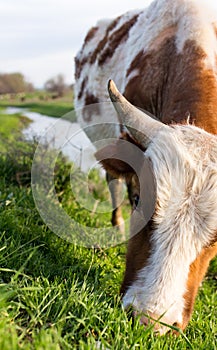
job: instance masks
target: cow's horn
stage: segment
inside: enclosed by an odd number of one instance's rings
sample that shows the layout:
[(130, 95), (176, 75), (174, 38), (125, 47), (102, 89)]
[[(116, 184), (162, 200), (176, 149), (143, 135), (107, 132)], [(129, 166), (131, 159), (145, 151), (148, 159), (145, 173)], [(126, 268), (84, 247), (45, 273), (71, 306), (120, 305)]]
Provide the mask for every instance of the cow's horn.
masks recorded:
[(124, 97), (118, 90), (115, 84), (112, 80), (109, 80), (108, 87), (109, 94), (111, 99), (118, 114), (120, 119), (120, 122), (127, 127), (131, 134), (137, 142), (139, 142), (142, 146), (147, 147), (148, 143), (152, 140), (154, 136), (160, 129), (169, 127), (164, 124), (145, 113), (134, 106), (124, 98)]

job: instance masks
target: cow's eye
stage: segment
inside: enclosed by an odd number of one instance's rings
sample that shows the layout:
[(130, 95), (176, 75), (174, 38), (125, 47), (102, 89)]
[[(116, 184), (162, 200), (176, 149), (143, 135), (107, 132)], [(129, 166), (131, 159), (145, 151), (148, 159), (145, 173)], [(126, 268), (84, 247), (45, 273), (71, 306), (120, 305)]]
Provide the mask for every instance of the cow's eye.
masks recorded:
[(139, 195), (134, 195), (133, 200), (133, 205), (134, 209), (138, 206), (139, 202), (139, 198), (140, 200)]

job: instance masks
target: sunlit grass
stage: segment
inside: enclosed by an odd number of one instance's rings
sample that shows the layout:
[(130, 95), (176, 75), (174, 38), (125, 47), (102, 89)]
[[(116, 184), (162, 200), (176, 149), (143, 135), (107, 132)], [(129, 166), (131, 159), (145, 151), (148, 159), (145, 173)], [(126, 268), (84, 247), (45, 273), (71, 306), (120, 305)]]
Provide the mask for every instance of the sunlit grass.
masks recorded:
[[(116, 350), (141, 349), (180, 349), (215, 350), (217, 342), (216, 315), (217, 296), (216, 292), (217, 258), (212, 262), (208, 275), (204, 282), (197, 299), (192, 319), (184, 336), (175, 337), (171, 335), (156, 337), (151, 327), (145, 330), (138, 320), (134, 322), (122, 308), (119, 296), (119, 291), (124, 269), (125, 244), (108, 249), (101, 248), (89, 249), (72, 244), (56, 236), (44, 223), (37, 210), (33, 199), (29, 176), (16, 177), (16, 174), (30, 173), (34, 148), (33, 144), (18, 140), (17, 136), (13, 136), (12, 142), (0, 155), (0, 350), (25, 349), (37, 350), (82, 349), (112, 349)], [(71, 177), (76, 176), (76, 170), (60, 156), (55, 172), (55, 187), (62, 204), (67, 212), (73, 217), (78, 217), (82, 225), (96, 225), (98, 217), (93, 218), (90, 213), (79, 206), (73, 196), (70, 182), (69, 169)], [(97, 198), (105, 200), (107, 191), (96, 172), (90, 176), (93, 191), (97, 191)], [(18, 117), (11, 118), (9, 122), (2, 116), (1, 131), (6, 135), (11, 135), (20, 126)], [(103, 216), (104, 224), (110, 225), (110, 214)]]
[(17, 113), (18, 114), (9, 115), (4, 112), (4, 108), (0, 108), (0, 152), (2, 151), (6, 151), (7, 147), (7, 142), (5, 142), (6, 140), (11, 142), (21, 135), (21, 130), (26, 127), (28, 126), (31, 121), (27, 118)]

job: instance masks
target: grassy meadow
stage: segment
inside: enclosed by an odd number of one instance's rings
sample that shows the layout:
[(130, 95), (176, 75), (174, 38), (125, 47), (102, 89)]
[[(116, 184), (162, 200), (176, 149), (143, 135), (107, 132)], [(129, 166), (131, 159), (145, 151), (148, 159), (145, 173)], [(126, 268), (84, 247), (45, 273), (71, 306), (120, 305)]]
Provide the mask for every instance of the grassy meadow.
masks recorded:
[(8, 95), (3, 95), (0, 101), (0, 107), (9, 107), (7, 106), (26, 108), (31, 111), (54, 117), (61, 117), (72, 110), (73, 102), (73, 93), (69, 92), (62, 97), (52, 99), (52, 94), (42, 91), (36, 91), (32, 93), (27, 93), (23, 96), (22, 94), (12, 95), (6, 94)]
[[(37, 142), (27, 142), (23, 140), (21, 132), (29, 121), (19, 115), (6, 116), (0, 107), (0, 275), (0, 350), (27, 349), (45, 350), (74, 349), (88, 350), (101, 349), (127, 350), (132, 349), (151, 349), (155, 350), (178, 349), (212, 350), (217, 349), (217, 292), (217, 258), (213, 261), (197, 298), (192, 319), (186, 331), (178, 337), (170, 335), (159, 337), (155, 336), (151, 326), (145, 330), (137, 320), (133, 322), (129, 315), (123, 311), (118, 293), (124, 269), (125, 244), (108, 249), (97, 247), (93, 249), (84, 248), (61, 239), (48, 228), (39, 215), (33, 199), (31, 185), (31, 166)], [(63, 207), (73, 217), (77, 217), (82, 224), (97, 227), (101, 220), (105, 226), (110, 224), (110, 214), (94, 215), (82, 208), (72, 195), (71, 182), (78, 172), (61, 154), (55, 166), (55, 189)], [(98, 198), (103, 199), (107, 190), (102, 183), (97, 174), (93, 173), (90, 177), (92, 191), (98, 193)]]

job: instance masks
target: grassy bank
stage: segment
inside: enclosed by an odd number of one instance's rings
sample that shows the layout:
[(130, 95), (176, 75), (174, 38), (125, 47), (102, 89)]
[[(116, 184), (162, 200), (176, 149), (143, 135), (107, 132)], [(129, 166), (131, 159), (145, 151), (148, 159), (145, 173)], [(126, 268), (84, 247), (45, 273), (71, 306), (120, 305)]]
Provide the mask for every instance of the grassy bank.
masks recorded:
[[(48, 94), (36, 92), (37, 93), (26, 95), (23, 101), (19, 96), (11, 98), (8, 95), (0, 100), (0, 107), (8, 107), (10, 106), (15, 107), (26, 108), (31, 111), (41, 113), (41, 114), (56, 117), (61, 117), (67, 113), (73, 110), (73, 98), (72, 93), (68, 94), (64, 97), (52, 99), (52, 97)], [(76, 118), (73, 116), (74, 119)]]
[[(151, 328), (146, 330), (137, 322), (133, 322), (122, 309), (118, 293), (123, 273), (125, 246), (123, 245), (105, 250), (101, 248), (89, 249), (74, 245), (58, 237), (45, 225), (35, 206), (30, 185), (32, 160), (36, 145), (22, 141), (18, 129), (22, 128), (19, 116), (13, 116), (9, 124), (3, 116), (0, 124), (3, 135), (13, 135), (11, 140), (0, 143), (0, 303), (0, 349), (6, 350), (21, 349), (38, 350), (81, 349), (112, 349), (117, 350), (140, 349), (166, 350), (173, 349), (184, 349), (216, 350), (216, 306), (217, 302), (216, 283), (217, 260), (213, 261), (199, 294), (191, 322), (184, 336), (174, 337), (170, 335), (156, 338)], [(73, 196), (71, 185), (79, 172), (61, 156), (57, 160), (55, 170), (55, 187), (61, 206), (82, 224), (95, 227), (101, 223), (109, 226), (110, 214), (100, 216), (84, 210)], [(95, 172), (90, 177), (90, 188), (97, 193), (99, 199), (104, 199), (105, 192)], [(12, 132), (16, 129), (16, 135)]]
[(9, 115), (4, 112), (4, 108), (0, 106), (0, 152), (8, 150), (7, 149), (7, 143), (9, 142), (11, 143), (16, 140), (21, 136), (21, 130), (26, 127), (32, 122), (27, 118), (18, 113), (17, 114)]

